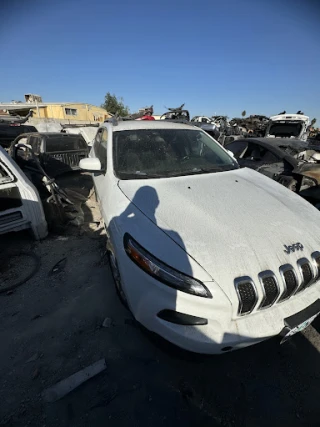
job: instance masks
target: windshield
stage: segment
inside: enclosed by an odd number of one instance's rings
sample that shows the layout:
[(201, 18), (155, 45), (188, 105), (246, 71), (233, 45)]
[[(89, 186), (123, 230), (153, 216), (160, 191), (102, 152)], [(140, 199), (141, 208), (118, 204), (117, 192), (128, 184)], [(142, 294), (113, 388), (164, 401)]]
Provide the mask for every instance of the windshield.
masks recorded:
[(158, 178), (172, 176), (177, 176), (197, 174), (226, 171), (239, 168), (237, 162), (233, 159), (224, 151), (220, 145), (201, 130), (185, 129), (142, 129), (137, 130), (131, 130), (114, 132), (113, 139), (113, 146), (114, 166), (115, 174), (121, 179)]
[(269, 131), (269, 135), (273, 135), (277, 137), (297, 137), (299, 136), (302, 129), (302, 124), (298, 122), (293, 123), (287, 122), (285, 123), (276, 123), (271, 125)]

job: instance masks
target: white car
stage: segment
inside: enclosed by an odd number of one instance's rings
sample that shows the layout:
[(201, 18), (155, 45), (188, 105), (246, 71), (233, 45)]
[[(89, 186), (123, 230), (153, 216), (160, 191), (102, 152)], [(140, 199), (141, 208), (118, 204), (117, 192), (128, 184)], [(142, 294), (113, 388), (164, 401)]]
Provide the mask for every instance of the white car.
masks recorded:
[(197, 127), (165, 121), (123, 121), (104, 124), (99, 128), (89, 158), (81, 160), (81, 169), (93, 171), (93, 178), (107, 233), (112, 270), (119, 296), (128, 306), (136, 319), (147, 328), (182, 348), (195, 352), (213, 354), (238, 349), (279, 334), (284, 339), (308, 326), (320, 311), (320, 268), (320, 212), (295, 194), (272, 180), (250, 169), (240, 169), (235, 159), (211, 137)]

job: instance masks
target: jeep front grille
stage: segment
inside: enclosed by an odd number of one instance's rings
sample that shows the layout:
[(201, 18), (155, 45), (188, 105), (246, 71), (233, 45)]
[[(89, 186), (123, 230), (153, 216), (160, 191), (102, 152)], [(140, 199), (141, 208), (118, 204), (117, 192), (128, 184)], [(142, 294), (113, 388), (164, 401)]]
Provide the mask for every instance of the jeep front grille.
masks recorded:
[[(251, 313), (255, 308), (259, 299), (258, 310), (264, 309), (288, 299), (311, 286), (316, 282), (320, 280), (320, 252), (312, 252), (310, 261), (306, 258), (299, 259), (295, 267), (290, 264), (283, 265), (279, 268), (279, 272), (282, 279), (282, 287), (274, 272), (269, 270), (264, 271), (258, 274), (260, 287), (256, 287), (255, 282), (251, 277), (247, 276), (239, 277), (234, 280), (236, 290), (239, 302), (238, 309), (238, 314), (240, 316)], [(259, 295), (262, 295), (260, 300)]]
[(297, 292), (299, 292), (303, 290), (309, 286), (313, 280), (313, 274), (309, 261), (305, 258), (301, 258), (303, 259), (298, 260), (297, 264), (300, 271), (301, 277), (302, 279), (301, 284)]
[(249, 277), (241, 277), (235, 280), (235, 286), (238, 296), (239, 300), (239, 304), (238, 315), (242, 315), (251, 313), (255, 306), (257, 302), (258, 298), (254, 283)]
[(263, 294), (264, 294), (262, 301), (260, 305), (260, 308), (266, 308), (271, 306), (277, 299), (280, 293), (280, 291), (277, 280), (275, 276), (272, 271), (266, 271), (259, 274), (259, 278), (262, 285)]
[(295, 270), (294, 269), (291, 265), (287, 264), (282, 266), (281, 266), (279, 270), (284, 282), (284, 291), (281, 296), (279, 300), (279, 301), (283, 301), (289, 298), (293, 295), (296, 290), (298, 286), (298, 282)]

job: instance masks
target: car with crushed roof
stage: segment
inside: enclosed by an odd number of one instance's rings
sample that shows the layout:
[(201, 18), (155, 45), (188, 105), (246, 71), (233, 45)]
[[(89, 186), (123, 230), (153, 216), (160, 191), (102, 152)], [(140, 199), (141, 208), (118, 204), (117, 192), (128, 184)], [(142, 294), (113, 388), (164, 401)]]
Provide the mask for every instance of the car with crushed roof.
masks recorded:
[(226, 144), (226, 148), (232, 152), (241, 167), (247, 167), (255, 170), (280, 183), (303, 197), (312, 203), (318, 206), (320, 202), (320, 146), (314, 142), (285, 138), (240, 138)]
[(8, 149), (13, 141), (20, 135), (26, 133), (37, 132), (37, 130), (34, 126), (22, 124), (8, 123), (0, 123), (0, 144), (3, 148)]
[(81, 134), (72, 134), (61, 132), (38, 132), (19, 135), (11, 144), (9, 153), (22, 168), (30, 169), (34, 169), (34, 162), (38, 161), (49, 176), (55, 177), (64, 173), (79, 170), (79, 164), (80, 160), (88, 156), (89, 150), (88, 145)]
[(112, 121), (100, 125), (89, 158), (81, 160), (80, 168), (91, 171), (106, 231), (110, 265), (117, 291), (121, 300), (131, 311), (136, 320), (150, 330), (183, 349), (199, 353), (220, 354), (248, 346), (278, 335), (283, 341), (307, 327), (320, 312), (320, 212), (302, 198), (267, 177), (248, 168), (240, 168), (234, 157), (211, 137), (199, 128), (191, 125), (166, 121)]

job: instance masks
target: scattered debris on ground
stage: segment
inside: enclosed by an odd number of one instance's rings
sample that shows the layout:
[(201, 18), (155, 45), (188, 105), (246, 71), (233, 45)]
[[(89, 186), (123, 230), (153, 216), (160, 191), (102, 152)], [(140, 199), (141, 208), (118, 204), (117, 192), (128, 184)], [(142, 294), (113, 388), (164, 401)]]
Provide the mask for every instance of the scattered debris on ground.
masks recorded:
[(45, 390), (42, 394), (43, 399), (47, 402), (54, 402), (60, 399), (91, 378), (97, 375), (106, 369), (106, 364), (105, 359), (101, 359), (93, 364), (61, 381)]

